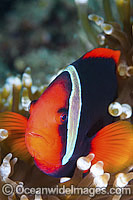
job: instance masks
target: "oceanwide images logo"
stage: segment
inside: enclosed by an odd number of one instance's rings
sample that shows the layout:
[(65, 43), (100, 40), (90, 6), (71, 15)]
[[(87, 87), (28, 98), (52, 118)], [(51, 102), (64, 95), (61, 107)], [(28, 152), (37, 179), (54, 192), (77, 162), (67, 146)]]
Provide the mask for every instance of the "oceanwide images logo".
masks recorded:
[(21, 195), (86, 195), (92, 197), (93, 197), (96, 195), (131, 195), (133, 192), (132, 190), (131, 192), (131, 188), (110, 188), (107, 192), (107, 188), (103, 188), (97, 187), (96, 188), (90, 187), (92, 188), (86, 187), (76, 187), (73, 185), (72, 185), (69, 187), (67, 187), (64, 185), (60, 187), (58, 185), (55, 187), (51, 188), (41, 187), (35, 188), (31, 187), (31, 188), (26, 187), (25, 188), (23, 184), (21, 184), (14, 186), (10, 184), (4, 184), (2, 187), (2, 193), (7, 196), (12, 196), (10, 195), (16, 194), (20, 196)]

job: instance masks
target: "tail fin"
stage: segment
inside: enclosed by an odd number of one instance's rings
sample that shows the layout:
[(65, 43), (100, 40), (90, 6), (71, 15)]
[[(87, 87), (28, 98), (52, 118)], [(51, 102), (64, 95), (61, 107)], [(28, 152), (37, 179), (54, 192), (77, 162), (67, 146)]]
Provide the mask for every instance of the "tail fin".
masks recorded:
[(95, 154), (95, 157), (92, 163), (96, 163), (99, 160), (104, 162), (104, 167), (105, 171), (113, 173), (120, 171), (128, 167), (133, 164), (133, 125), (130, 123), (126, 121), (121, 121), (110, 124), (99, 131), (94, 139), (92, 140), (91, 145), (91, 152)]
[(2, 112), (4, 113), (0, 113), (0, 129), (6, 129), (8, 132), (8, 137), (4, 142), (4, 146), (10, 150), (13, 154), (21, 159), (25, 160), (29, 160), (31, 157), (29, 153), (25, 144), (25, 132), (27, 125), (27, 118), (17, 113), (11, 112)]

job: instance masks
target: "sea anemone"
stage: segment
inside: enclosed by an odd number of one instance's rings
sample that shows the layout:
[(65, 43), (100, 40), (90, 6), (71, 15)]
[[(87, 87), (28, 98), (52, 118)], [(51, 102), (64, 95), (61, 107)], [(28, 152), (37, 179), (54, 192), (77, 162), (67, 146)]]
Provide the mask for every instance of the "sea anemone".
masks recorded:
[[(119, 173), (114, 175), (110, 175), (109, 173), (105, 173), (103, 168), (104, 164), (101, 160), (95, 164), (91, 166), (91, 162), (95, 155), (91, 154), (85, 157), (80, 157), (77, 161), (77, 167), (74, 174), (72, 178), (65, 177), (60, 179), (60, 183), (57, 185), (53, 185), (52, 192), (54, 188), (59, 189), (55, 193), (49, 192), (50, 196), (45, 192), (42, 197), (41, 194), (35, 193), (38, 189), (29, 188), (32, 190), (32, 195), (25, 195), (25, 187), (23, 182), (18, 181), (14, 181), (10, 178), (14, 171), (14, 166), (17, 161), (17, 157), (11, 160), (13, 154), (9, 153), (4, 159), (0, 167), (0, 183), (2, 190), (0, 196), (2, 200), (6, 200), (8, 195), (8, 199), (13, 200), (17, 200), (19, 196), (20, 200), (36, 199), (34, 200), (51, 199), (64, 200), (68, 199), (73, 200), (79, 199), (83, 200), (98, 199), (108, 199), (119, 200), (122, 196), (124, 200), (128, 200), (132, 199), (132, 191), (133, 187), (130, 182), (133, 178), (133, 172), (129, 172), (129, 169), (124, 172)], [(90, 170), (84, 178), (83, 174), (84, 170), (89, 170), (90, 167)], [(48, 191), (46, 187), (44, 191)], [(7, 188), (9, 190), (6, 190), (6, 186)], [(63, 189), (63, 192), (60, 190)], [(50, 187), (49, 190), (50, 192)]]

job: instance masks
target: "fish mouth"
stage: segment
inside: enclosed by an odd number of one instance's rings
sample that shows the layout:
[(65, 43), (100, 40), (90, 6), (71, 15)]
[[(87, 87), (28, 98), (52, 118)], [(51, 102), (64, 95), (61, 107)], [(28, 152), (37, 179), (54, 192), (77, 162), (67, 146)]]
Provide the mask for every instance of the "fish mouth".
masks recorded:
[(44, 137), (37, 133), (33, 132), (27, 132), (25, 135), (25, 139), (26, 145), (28, 149), (28, 150), (32, 156), (33, 157), (38, 157), (36, 158), (40, 157), (37, 149), (37, 145), (38, 143), (42, 145), (41, 146), (46, 143), (46, 141)]
[(38, 134), (33, 132), (28, 132), (30, 133), (25, 134), (28, 135), (35, 137), (39, 137), (43, 138), (44, 137)]
[(26, 137), (29, 136), (27, 137), (34, 138), (32, 137), (36, 138), (40, 139), (39, 138), (44, 140), (45, 143), (49, 144), (48, 138), (47, 140), (46, 137), (39, 134), (35, 132), (27, 132), (25, 135)]

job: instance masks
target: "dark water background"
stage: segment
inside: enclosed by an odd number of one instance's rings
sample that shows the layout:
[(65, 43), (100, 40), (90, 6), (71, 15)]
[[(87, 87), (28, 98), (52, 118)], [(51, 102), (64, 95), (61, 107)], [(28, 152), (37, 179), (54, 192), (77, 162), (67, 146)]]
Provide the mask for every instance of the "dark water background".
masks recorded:
[(32, 76), (35, 84), (38, 84), (47, 82), (50, 76), (58, 72), (59, 69), (64, 67), (69, 64), (80, 56), (84, 51), (79, 38), (78, 34), (79, 28), (77, 12), (76, 7), (73, 0), (67, 1), (63, 0), (2, 0), (0, 2), (0, 85), (3, 85), (7, 76), (11, 74), (23, 73), (24, 69), (28, 66), (30, 66), (32, 70)]

